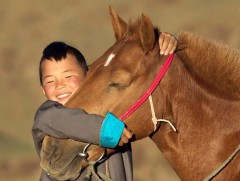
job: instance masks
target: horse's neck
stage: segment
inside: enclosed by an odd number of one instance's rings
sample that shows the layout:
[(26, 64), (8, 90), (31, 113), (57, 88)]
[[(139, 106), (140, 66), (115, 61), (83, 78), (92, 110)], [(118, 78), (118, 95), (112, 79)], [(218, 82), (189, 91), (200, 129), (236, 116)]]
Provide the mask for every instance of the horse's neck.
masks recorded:
[(205, 83), (213, 89), (215, 93), (220, 95), (224, 95), (228, 98), (235, 98), (240, 97), (240, 60), (240, 55), (239, 51), (229, 48), (231, 47), (224, 46), (218, 43), (214, 42), (208, 40), (190, 33), (182, 32), (179, 36), (179, 43), (177, 55), (180, 57), (183, 62), (192, 73), (197, 78)]
[[(175, 126), (178, 131), (178, 123), (175, 119), (176, 114), (175, 105), (174, 105), (178, 100), (178, 96), (181, 97), (179, 101), (182, 101), (182, 94), (188, 94), (189, 86), (189, 82), (193, 87), (195, 84), (190, 76), (190, 74), (185, 66), (176, 55), (171, 65), (166, 74), (161, 81), (159, 86), (154, 93), (155, 94), (154, 101), (157, 102), (156, 108), (159, 112), (160, 117), (169, 121)], [(158, 131), (153, 134), (151, 138), (156, 145), (173, 167), (179, 176), (181, 174), (177, 168), (174, 167), (178, 165), (174, 161), (176, 156), (181, 156), (178, 153), (178, 139), (179, 133), (175, 133), (169, 125), (165, 123), (161, 123)], [(179, 109), (183, 109), (180, 106)]]
[[(206, 175), (210, 169), (216, 168), (216, 162), (212, 162), (211, 158), (205, 154), (206, 150), (206, 142), (210, 143), (207, 147), (211, 147), (211, 154), (215, 154), (218, 150), (222, 150), (225, 142), (220, 139), (214, 139), (221, 137), (229, 140), (235, 141), (239, 143), (237, 133), (239, 136), (239, 118), (238, 114), (240, 107), (240, 103), (228, 100), (223, 100), (222, 98), (210, 93), (210, 92), (201, 81), (204, 81), (197, 78), (189, 69), (177, 55), (157, 90), (161, 98), (159, 109), (162, 109), (162, 114), (164, 119), (169, 119), (179, 132), (175, 133), (168, 124), (162, 123), (158, 131), (151, 136), (151, 138), (171, 164), (181, 179), (186, 180), (190, 178), (194, 179), (194, 174), (198, 168), (203, 175)], [(186, 164), (190, 164), (195, 160), (200, 160), (203, 162), (212, 163), (203, 168), (199, 163), (186, 169)], [(230, 129), (221, 131), (221, 133), (217, 130), (216, 125), (222, 128), (226, 127), (229, 125), (236, 125)], [(223, 134), (231, 134), (235, 136), (226, 138)], [(231, 114), (231, 120), (228, 120), (228, 114)], [(221, 153), (226, 156), (230, 153)], [(228, 108), (229, 112), (225, 109)]]

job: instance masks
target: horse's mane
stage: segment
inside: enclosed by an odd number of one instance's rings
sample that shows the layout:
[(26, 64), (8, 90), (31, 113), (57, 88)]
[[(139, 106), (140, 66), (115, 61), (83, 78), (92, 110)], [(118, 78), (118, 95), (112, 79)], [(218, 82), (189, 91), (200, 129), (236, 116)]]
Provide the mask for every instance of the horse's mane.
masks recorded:
[(195, 74), (209, 84), (222, 91), (229, 92), (233, 95), (240, 97), (240, 53), (239, 51), (221, 43), (215, 41), (208, 40), (195, 34), (187, 32), (182, 32), (179, 34), (178, 43), (177, 54), (190, 71), (194, 72)]

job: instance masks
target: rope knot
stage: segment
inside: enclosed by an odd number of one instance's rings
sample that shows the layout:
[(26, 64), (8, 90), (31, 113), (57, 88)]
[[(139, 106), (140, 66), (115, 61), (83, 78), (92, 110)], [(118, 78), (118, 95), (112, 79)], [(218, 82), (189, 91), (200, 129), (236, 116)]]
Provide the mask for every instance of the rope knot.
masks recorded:
[(165, 122), (169, 124), (175, 132), (177, 131), (173, 124), (168, 120), (164, 119), (157, 119), (155, 113), (154, 107), (153, 104), (152, 97), (150, 94), (149, 99), (151, 109), (152, 117), (152, 121), (154, 125), (154, 131), (156, 131), (156, 127), (158, 122)]

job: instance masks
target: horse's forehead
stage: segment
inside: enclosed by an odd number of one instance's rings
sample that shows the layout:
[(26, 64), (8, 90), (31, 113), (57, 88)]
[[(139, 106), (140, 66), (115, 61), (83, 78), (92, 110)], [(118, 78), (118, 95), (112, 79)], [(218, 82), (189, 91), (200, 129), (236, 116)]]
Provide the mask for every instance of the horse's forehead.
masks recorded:
[(134, 42), (129, 42), (127, 43), (121, 43), (111, 48), (110, 50), (104, 58), (104, 67), (112, 66), (113, 64), (117, 63), (118, 66), (121, 61), (122, 66), (124, 64), (126, 65), (131, 64), (134, 62), (136, 63), (135, 59), (139, 60), (143, 55), (143, 52), (141, 47), (138, 43)]
[(104, 65), (104, 67), (107, 67), (114, 58), (115, 57), (115, 53), (110, 53), (110, 55), (108, 56)]

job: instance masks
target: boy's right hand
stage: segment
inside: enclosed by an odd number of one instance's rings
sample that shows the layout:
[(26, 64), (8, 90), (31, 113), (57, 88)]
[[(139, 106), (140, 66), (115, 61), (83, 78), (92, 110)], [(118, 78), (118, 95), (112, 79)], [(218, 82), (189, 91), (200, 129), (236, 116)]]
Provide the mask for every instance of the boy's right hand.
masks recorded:
[(122, 146), (127, 143), (128, 143), (131, 138), (132, 138), (133, 134), (129, 129), (125, 128), (124, 128), (121, 138), (119, 142), (118, 146)]
[(159, 37), (159, 41), (160, 53), (161, 55), (165, 54), (163, 55), (168, 55), (174, 53), (175, 49), (176, 50), (178, 42), (177, 38), (173, 35), (169, 34), (171, 33), (161, 32), (160, 36)]

